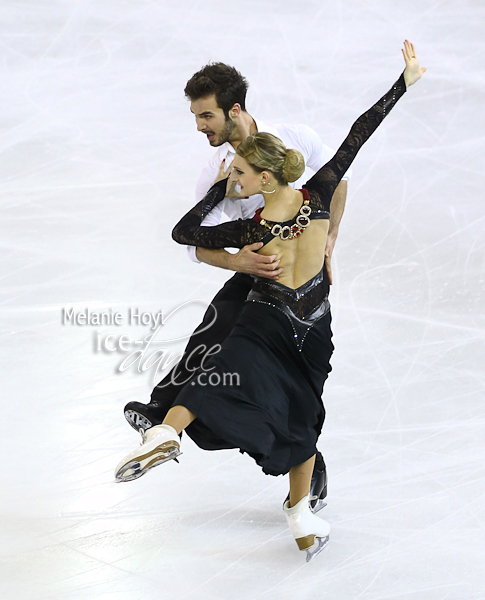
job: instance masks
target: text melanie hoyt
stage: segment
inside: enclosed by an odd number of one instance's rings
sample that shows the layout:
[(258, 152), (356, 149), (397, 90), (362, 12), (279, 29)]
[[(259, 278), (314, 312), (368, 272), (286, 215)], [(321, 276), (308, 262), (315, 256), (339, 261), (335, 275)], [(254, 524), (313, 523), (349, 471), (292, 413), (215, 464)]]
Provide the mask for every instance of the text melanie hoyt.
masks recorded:
[(63, 308), (61, 312), (61, 319), (62, 325), (95, 326), (118, 326), (122, 325), (137, 326), (148, 326), (153, 330), (163, 325), (167, 317), (160, 311), (155, 313), (149, 312), (143, 312), (136, 308), (129, 308), (125, 316), (120, 312), (116, 312), (111, 309), (104, 311), (93, 311), (87, 308), (80, 311), (75, 311), (74, 308)]

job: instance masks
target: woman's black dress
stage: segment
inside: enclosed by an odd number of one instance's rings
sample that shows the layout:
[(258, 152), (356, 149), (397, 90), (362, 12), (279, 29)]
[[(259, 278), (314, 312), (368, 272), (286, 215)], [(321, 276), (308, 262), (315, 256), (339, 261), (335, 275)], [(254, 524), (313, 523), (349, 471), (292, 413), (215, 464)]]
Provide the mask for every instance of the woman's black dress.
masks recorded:
[[(296, 290), (270, 280), (256, 277), (238, 321), (218, 352), (207, 357), (193, 379), (178, 395), (174, 404), (184, 406), (196, 415), (196, 419), (185, 431), (202, 449), (238, 448), (252, 456), (268, 475), (284, 474), (316, 453), (316, 443), (323, 425), (325, 412), (321, 398), (324, 384), (331, 369), (329, 361), (333, 351), (330, 308), (328, 300), (329, 285), (327, 273), (324, 269)], [(402, 76), (383, 97), (354, 123), (349, 134), (332, 159), (309, 180), (302, 191), (312, 210), (311, 219), (329, 218), (330, 202), (335, 189), (360, 149), (407, 89)], [(266, 244), (275, 236), (261, 224), (259, 215), (251, 219), (231, 222), (212, 227), (201, 227), (201, 220), (225, 197), (226, 179), (213, 186), (204, 199), (183, 217), (173, 230), (173, 237), (178, 243), (208, 248), (240, 247), (260, 241)], [(290, 227), (295, 220), (286, 223)]]

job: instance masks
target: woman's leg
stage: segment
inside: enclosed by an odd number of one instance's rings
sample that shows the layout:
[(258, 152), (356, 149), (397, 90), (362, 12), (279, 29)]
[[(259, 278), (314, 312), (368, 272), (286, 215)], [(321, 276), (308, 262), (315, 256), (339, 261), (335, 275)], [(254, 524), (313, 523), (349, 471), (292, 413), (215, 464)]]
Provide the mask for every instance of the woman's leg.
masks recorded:
[(290, 495), (289, 506), (292, 507), (296, 505), (299, 501), (310, 493), (311, 480), (313, 472), (315, 460), (315, 454), (312, 457), (303, 463), (291, 468), (289, 472), (290, 486)]
[(179, 435), (188, 425), (194, 421), (196, 417), (193, 413), (183, 406), (178, 405), (173, 407), (168, 411), (166, 416), (162, 424), (164, 425), (168, 425), (174, 428)]
[(290, 469), (290, 500), (285, 503), (284, 508), (290, 530), (294, 537), (300, 550), (305, 550), (307, 554), (307, 562), (322, 550), (328, 542), (330, 530), (329, 524), (312, 513), (310, 509), (309, 498), (311, 480), (315, 459), (315, 455), (306, 461)]

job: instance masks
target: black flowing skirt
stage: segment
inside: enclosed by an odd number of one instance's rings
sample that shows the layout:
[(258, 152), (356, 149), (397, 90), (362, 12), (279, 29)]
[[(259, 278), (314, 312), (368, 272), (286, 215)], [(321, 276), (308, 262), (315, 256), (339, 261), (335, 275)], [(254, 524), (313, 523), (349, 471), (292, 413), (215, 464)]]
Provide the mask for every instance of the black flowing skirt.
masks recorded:
[(331, 370), (330, 361), (333, 350), (330, 311), (313, 323), (306, 335), (304, 343), (300, 350), (294, 338), (294, 330), (288, 317), (275, 307), (263, 303), (247, 301), (237, 322), (218, 353), (206, 358), (193, 380), (181, 390), (174, 404), (184, 406), (198, 417), (185, 431), (200, 448), (208, 450), (237, 448), (253, 457), (266, 474), (276, 475), (285, 474), (293, 467), (307, 460), (316, 453), (316, 443), (323, 425), (325, 412), (321, 397), (325, 380)]

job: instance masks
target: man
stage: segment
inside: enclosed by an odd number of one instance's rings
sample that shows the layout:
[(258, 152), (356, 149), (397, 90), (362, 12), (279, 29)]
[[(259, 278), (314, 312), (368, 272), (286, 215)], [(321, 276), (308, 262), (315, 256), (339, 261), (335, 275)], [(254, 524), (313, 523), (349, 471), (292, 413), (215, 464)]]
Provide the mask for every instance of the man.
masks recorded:
[[(237, 70), (222, 63), (213, 63), (205, 66), (188, 81), (184, 93), (191, 102), (191, 111), (195, 116), (198, 131), (202, 132), (217, 151), (204, 168), (196, 187), (196, 198), (199, 202), (217, 179), (227, 176), (238, 145), (248, 136), (258, 131), (271, 133), (282, 140), (286, 147), (298, 149), (303, 155), (307, 166), (315, 172), (333, 156), (333, 152), (322, 143), (318, 135), (307, 126), (269, 125), (255, 119), (246, 111), (245, 102), (248, 83)], [(125, 418), (136, 429), (149, 432), (151, 427), (161, 423), (183, 386), (187, 384), (209, 350), (225, 341), (237, 319), (252, 285), (251, 275), (277, 280), (282, 271), (276, 256), (263, 256), (256, 253), (263, 243), (257, 243), (245, 247), (232, 254), (223, 249), (217, 250), (189, 247), (188, 252), (192, 260), (235, 271), (235, 275), (225, 284), (212, 301), (201, 323), (190, 339), (181, 360), (153, 390), (150, 403), (129, 402), (125, 407)], [(246, 198), (226, 198), (204, 220), (202, 225), (213, 226), (225, 221), (251, 218), (257, 209), (264, 206), (264, 199), (260, 194)], [(326, 252), (326, 266), (332, 283), (330, 262), (345, 204), (348, 181), (342, 180), (332, 199), (330, 221)], [(318, 452), (312, 483), (312, 507), (315, 512), (323, 506), (326, 495), (326, 469), (322, 456)], [(310, 176), (306, 173), (291, 186), (299, 189)]]

